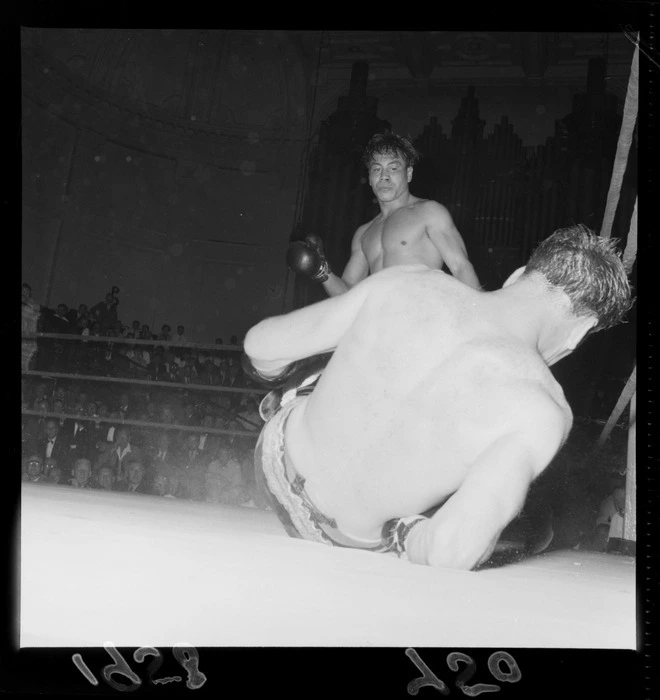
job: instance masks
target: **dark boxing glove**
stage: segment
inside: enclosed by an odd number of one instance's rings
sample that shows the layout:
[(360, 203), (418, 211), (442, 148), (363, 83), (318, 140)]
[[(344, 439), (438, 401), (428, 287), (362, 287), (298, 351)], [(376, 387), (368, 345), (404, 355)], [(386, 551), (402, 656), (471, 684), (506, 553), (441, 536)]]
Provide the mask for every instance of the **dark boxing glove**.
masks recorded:
[(270, 388), (275, 388), (283, 386), (289, 378), (298, 368), (298, 362), (294, 362), (286, 366), (279, 375), (272, 377), (266, 377), (260, 374), (253, 365), (248, 355), (243, 351), (241, 359), (242, 368), (245, 374), (251, 379), (265, 387)]
[(287, 265), (294, 273), (303, 275), (314, 281), (323, 283), (327, 280), (331, 271), (323, 250), (323, 246), (321, 238), (314, 234), (308, 234), (305, 239), (290, 243), (287, 253)]

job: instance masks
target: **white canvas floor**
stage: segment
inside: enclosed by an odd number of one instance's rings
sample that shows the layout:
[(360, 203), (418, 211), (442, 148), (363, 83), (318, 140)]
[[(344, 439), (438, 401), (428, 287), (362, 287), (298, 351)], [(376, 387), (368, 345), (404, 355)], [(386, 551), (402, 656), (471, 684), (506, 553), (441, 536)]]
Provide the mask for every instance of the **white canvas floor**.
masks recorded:
[(502, 567), (473, 572), (461, 572), (414, 565), (391, 556), (325, 546), (288, 537), (272, 512), (139, 495), (24, 484), (21, 503), (20, 552), (20, 647), (99, 647), (109, 641), (117, 647), (168, 646), (183, 642), (195, 646), (319, 646), (619, 648), (636, 648), (635, 590), (635, 559), (627, 556), (570, 551), (556, 551)]

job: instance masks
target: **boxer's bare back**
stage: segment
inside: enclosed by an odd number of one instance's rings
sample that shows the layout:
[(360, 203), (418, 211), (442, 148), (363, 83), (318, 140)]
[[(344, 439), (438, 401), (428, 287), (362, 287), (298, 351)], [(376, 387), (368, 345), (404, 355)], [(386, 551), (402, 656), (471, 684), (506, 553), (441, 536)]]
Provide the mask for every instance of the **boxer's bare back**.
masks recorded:
[[(464, 556), (479, 559), (484, 550), (494, 545), (500, 530), (522, 506), (529, 483), (548, 463), (567, 435), (572, 421), (569, 407), (542, 357), (521, 343), (515, 321), (498, 302), (497, 295), (483, 295), (441, 272), (421, 265), (403, 265), (384, 270), (351, 291), (350, 301), (344, 295), (307, 309), (308, 324), (298, 319), (291, 345), (312, 343), (309, 334), (319, 343), (341, 337), (341, 342), (313, 393), (290, 414), (286, 437), (287, 455), (296, 470), (305, 477), (307, 494), (322, 512), (336, 519), (338, 527), (355, 538), (376, 539), (387, 520), (424, 511), (443, 502), (467, 483), (465, 498), (453, 498), (440, 511), (447, 511), (448, 531), (470, 519), (484, 532), (463, 546), (459, 534), (448, 535)], [(493, 492), (505, 492), (496, 503), (501, 512), (492, 512)], [(478, 484), (467, 477), (481, 461)], [(492, 450), (496, 465), (489, 472), (488, 458)], [(458, 512), (453, 524), (451, 504)]]

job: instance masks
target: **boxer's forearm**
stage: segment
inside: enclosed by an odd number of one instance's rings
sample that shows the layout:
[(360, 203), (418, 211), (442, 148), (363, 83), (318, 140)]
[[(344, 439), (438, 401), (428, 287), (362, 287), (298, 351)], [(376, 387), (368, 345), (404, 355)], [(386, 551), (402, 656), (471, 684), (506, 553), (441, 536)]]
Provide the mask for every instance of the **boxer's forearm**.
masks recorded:
[(409, 560), (414, 563), (452, 569), (470, 570), (487, 559), (492, 552), (499, 536), (505, 525), (486, 503), (474, 509), (465, 510), (460, 502), (454, 501), (450, 498), (432, 518), (422, 521), (411, 529), (406, 542), (406, 553)]
[(323, 287), (327, 294), (331, 297), (337, 296), (350, 290), (353, 287), (343, 279), (332, 272), (330, 272), (327, 280), (323, 283)]

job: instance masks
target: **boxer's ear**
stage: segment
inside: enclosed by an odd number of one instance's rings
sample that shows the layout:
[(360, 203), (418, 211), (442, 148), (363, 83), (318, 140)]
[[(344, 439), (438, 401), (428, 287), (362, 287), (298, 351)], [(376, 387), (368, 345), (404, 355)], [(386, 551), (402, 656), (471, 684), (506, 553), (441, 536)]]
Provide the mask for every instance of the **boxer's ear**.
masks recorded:
[(413, 168), (412, 166), (408, 166), (407, 169), (407, 182), (410, 183), (412, 179), (413, 172)]
[(525, 271), (525, 267), (524, 266), (515, 270), (507, 279), (503, 284), (503, 288), (508, 286), (516, 282)]

